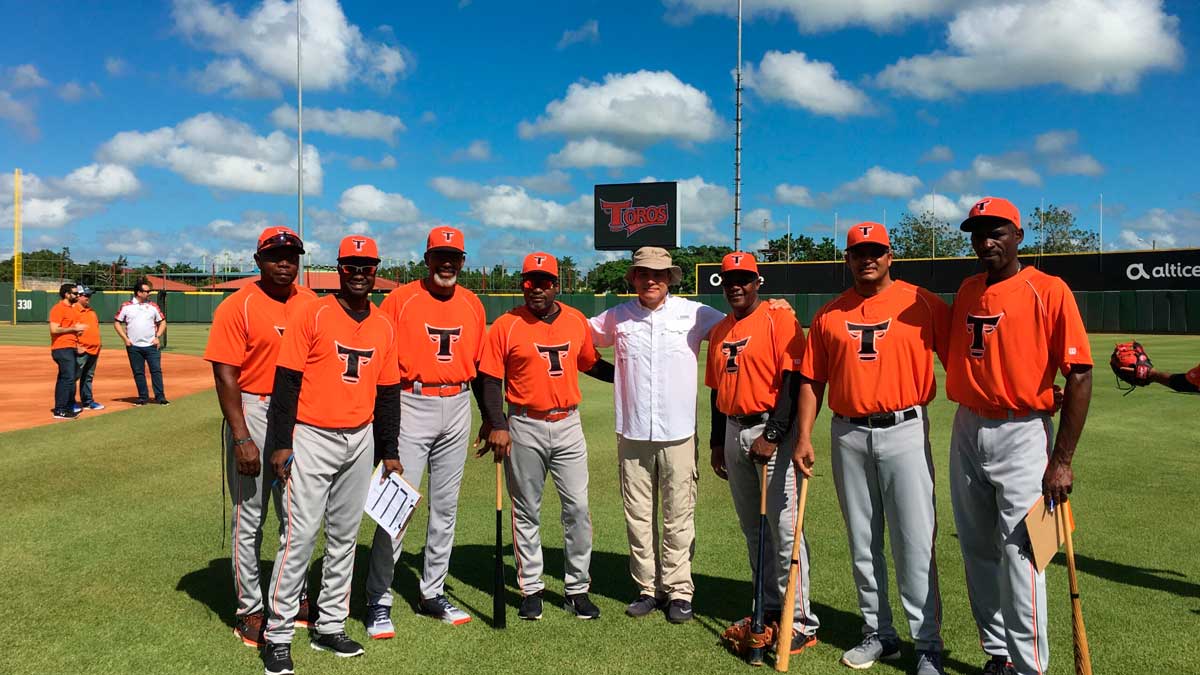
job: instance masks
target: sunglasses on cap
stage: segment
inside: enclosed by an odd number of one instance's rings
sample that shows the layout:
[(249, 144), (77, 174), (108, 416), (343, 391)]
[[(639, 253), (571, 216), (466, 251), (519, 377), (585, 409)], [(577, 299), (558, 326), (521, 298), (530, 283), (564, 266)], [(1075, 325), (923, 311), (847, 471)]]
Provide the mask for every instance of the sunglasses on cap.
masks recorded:
[(555, 280), (543, 277), (534, 279), (530, 278), (523, 280), (522, 285), (522, 290), (534, 290), (532, 289), (548, 290), (553, 288), (558, 284)]
[(288, 232), (281, 232), (275, 234), (259, 243), (257, 251), (263, 251), (268, 249), (287, 246), (296, 248), (303, 251), (303, 245), (298, 236)]
[(378, 266), (376, 265), (362, 265), (340, 264), (339, 268), (343, 274), (350, 275), (354, 275), (358, 274), (369, 275), (375, 274)]

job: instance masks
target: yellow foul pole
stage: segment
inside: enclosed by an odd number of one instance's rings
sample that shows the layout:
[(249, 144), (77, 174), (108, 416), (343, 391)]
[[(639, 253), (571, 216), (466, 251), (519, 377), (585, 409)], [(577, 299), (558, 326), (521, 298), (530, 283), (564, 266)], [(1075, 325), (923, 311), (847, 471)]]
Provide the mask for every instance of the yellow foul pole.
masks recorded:
[(13, 325), (17, 323), (17, 293), (22, 279), (21, 208), (21, 169), (14, 169), (14, 234), (13, 257), (13, 296), (12, 300), (13, 314)]

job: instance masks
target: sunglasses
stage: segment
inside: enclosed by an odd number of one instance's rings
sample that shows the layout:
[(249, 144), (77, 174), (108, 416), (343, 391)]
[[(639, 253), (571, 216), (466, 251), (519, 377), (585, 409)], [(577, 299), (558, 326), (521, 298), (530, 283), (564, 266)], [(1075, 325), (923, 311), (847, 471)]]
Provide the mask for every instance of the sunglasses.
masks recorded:
[(731, 276), (727, 275), (722, 277), (721, 282), (721, 286), (725, 287), (740, 286), (747, 286), (758, 280), (758, 276), (741, 275)]
[(259, 243), (258, 247), (258, 251), (262, 251), (266, 249), (285, 246), (297, 248), (303, 253), (303, 245), (298, 236), (285, 232), (273, 235)]
[(541, 278), (537, 279), (525, 279), (522, 283), (522, 288), (527, 291), (535, 289), (546, 290), (554, 288), (557, 284), (557, 282), (551, 279), (545, 278)]
[(143, 293), (147, 294), (151, 292), (150, 289), (140, 289), (135, 292), (137, 293)]
[(350, 275), (352, 276), (357, 274), (368, 275), (374, 275), (378, 266), (376, 265), (362, 265), (340, 264), (339, 268), (343, 274)]

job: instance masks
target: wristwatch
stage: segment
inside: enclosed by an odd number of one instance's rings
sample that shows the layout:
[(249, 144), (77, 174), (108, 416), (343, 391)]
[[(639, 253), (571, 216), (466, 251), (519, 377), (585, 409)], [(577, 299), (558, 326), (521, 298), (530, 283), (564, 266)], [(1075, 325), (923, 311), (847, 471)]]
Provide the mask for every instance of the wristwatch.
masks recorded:
[(240, 446), (250, 442), (253, 440), (252, 437), (247, 437), (240, 439), (234, 439), (232, 445), (235, 447), (240, 447)]
[(767, 442), (778, 445), (782, 439), (782, 434), (776, 427), (767, 426), (764, 430), (762, 436)]

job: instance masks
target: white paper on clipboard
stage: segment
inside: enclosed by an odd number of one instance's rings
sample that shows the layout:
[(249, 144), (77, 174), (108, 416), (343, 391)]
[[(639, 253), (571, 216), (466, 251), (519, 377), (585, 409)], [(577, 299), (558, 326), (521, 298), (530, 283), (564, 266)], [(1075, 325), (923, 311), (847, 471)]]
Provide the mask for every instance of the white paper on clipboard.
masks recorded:
[(382, 462), (372, 474), (369, 490), (365, 505), (365, 513), (377, 522), (393, 539), (399, 537), (406, 527), (422, 498), (418, 490), (396, 473), (389, 474), (387, 480), (381, 481)]

